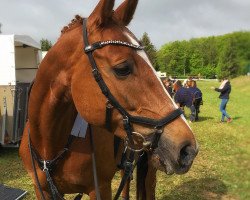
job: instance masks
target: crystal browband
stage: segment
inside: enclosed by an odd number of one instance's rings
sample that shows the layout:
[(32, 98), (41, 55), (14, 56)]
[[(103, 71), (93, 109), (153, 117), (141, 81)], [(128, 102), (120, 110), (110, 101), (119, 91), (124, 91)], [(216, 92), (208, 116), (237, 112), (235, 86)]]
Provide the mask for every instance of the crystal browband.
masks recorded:
[(90, 52), (103, 47), (107, 45), (120, 45), (125, 46), (139, 50), (143, 50), (144, 48), (143, 46), (139, 45), (137, 45), (123, 41), (117, 40), (109, 40), (105, 41), (99, 42), (94, 43), (91, 45), (86, 46), (84, 50), (85, 50), (86, 54), (88, 52)]

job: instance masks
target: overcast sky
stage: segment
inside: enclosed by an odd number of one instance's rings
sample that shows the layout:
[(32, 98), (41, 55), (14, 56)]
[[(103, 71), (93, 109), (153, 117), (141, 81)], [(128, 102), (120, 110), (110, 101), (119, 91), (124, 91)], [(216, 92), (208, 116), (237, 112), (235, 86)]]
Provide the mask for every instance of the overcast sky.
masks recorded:
[[(140, 0), (133, 20), (130, 25), (130, 28), (139, 39), (145, 31), (147, 32), (153, 44), (158, 48), (167, 42), (205, 36), (218, 35), (235, 31), (250, 31), (250, 0)], [(38, 41), (42, 38), (46, 38), (54, 42), (59, 38), (61, 28), (66, 25), (76, 14), (87, 17), (91, 12), (99, 0), (0, 0), (0, 22), (2, 25), (2, 34), (23, 34), (28, 35)], [(122, 2), (122, 0), (117, 0), (116, 6)]]

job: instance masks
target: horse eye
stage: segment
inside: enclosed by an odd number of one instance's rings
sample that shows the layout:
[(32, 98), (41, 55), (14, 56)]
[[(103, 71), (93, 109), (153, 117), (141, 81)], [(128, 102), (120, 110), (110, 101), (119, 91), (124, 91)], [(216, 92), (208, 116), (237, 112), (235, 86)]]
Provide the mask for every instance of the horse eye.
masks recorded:
[(128, 64), (130, 63), (125, 63), (118, 65), (113, 69), (116, 76), (117, 75), (119, 77), (125, 77), (132, 73), (132, 69), (130, 65)]

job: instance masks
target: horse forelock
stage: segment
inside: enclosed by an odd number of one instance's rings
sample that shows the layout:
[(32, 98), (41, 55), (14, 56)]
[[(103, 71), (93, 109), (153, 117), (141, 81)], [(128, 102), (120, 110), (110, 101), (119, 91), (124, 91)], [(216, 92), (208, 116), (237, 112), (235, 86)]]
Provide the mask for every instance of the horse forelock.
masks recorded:
[[(79, 15), (75, 15), (75, 16), (68, 25), (64, 26), (61, 30), (61, 35), (62, 35), (67, 32), (75, 28), (75, 27), (79, 27), (77, 26), (82, 25), (83, 21), (85, 18)], [(121, 26), (123, 25), (121, 21), (114, 15), (113, 16), (110, 20), (110, 25), (111, 23), (112, 22)], [(107, 27), (107, 24), (106, 25)]]

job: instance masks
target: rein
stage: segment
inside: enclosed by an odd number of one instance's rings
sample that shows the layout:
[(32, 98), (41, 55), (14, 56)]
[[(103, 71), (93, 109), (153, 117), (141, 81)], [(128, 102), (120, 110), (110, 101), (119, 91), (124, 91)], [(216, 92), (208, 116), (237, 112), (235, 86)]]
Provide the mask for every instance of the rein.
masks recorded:
[(69, 148), (73, 140), (74, 136), (70, 135), (68, 139), (67, 143), (63, 149), (63, 150), (58, 153), (52, 160), (46, 160), (42, 159), (36, 150), (33, 146), (31, 142), (30, 134), (30, 130), (28, 127), (28, 145), (30, 153), (32, 163), (32, 167), (34, 172), (36, 184), (37, 184), (39, 191), (41, 195), (41, 199), (44, 200), (45, 200), (45, 197), (43, 193), (41, 185), (38, 178), (37, 171), (35, 165), (35, 161), (36, 161), (40, 169), (45, 173), (47, 181), (48, 181), (49, 187), (52, 197), (53, 200), (57, 200), (58, 198), (62, 200), (64, 200), (63, 196), (61, 195), (57, 189), (51, 176), (51, 174), (58, 163), (59, 161), (63, 159), (66, 154), (69, 150)]
[[(100, 49), (108, 45), (116, 45), (128, 47), (137, 50), (143, 50), (143, 47), (139, 45), (135, 45), (124, 41), (116, 40), (101, 41), (93, 43), (94, 44), (89, 44), (88, 40), (87, 23), (87, 18), (83, 20), (83, 34), (84, 50), (85, 54), (87, 54), (90, 64), (92, 68), (92, 73), (94, 78), (97, 83), (103, 94), (107, 99), (107, 103), (106, 110), (106, 126), (109, 130), (111, 125), (107, 123), (111, 121), (111, 109), (113, 108), (117, 109), (123, 118), (123, 125), (126, 132), (128, 141), (131, 145), (131, 149), (134, 150), (135, 148), (135, 144), (132, 136), (135, 132), (133, 130), (132, 123), (145, 125), (150, 126), (155, 128), (154, 136), (153, 141), (150, 145), (150, 149), (153, 150), (158, 147), (158, 143), (162, 133), (163, 132), (162, 127), (171, 122), (183, 114), (182, 109), (177, 109), (168, 115), (161, 119), (157, 120), (145, 117), (135, 116), (130, 115), (119, 103), (116, 99), (112, 94), (102, 77), (97, 65), (93, 56), (93, 52), (98, 49)], [(118, 199), (123, 188), (127, 180), (132, 173), (134, 168), (133, 165), (135, 155), (135, 151), (131, 151), (130, 155), (125, 163), (125, 174), (122, 180), (114, 199)]]

